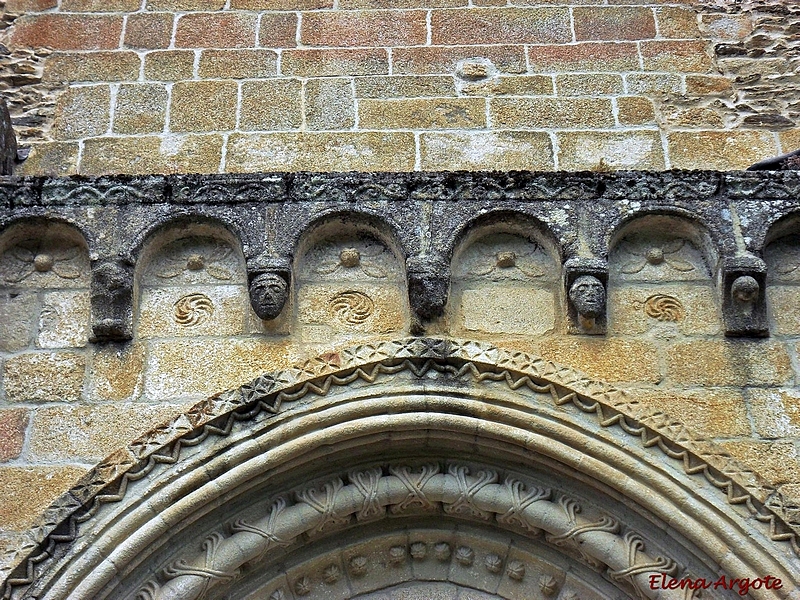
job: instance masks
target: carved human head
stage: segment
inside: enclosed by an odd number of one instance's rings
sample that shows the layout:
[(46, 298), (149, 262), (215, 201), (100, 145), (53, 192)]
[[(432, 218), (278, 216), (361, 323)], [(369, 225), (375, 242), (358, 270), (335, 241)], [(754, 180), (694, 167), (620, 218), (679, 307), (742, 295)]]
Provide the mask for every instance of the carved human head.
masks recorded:
[(281, 312), (288, 298), (288, 284), (285, 278), (278, 274), (269, 272), (257, 275), (252, 281), (249, 288), (252, 307), (259, 318), (267, 320), (275, 319)]
[(594, 319), (604, 314), (606, 305), (606, 294), (604, 284), (597, 278), (590, 275), (584, 275), (577, 278), (572, 284), (569, 290), (569, 298), (579, 315), (585, 318)]
[(754, 302), (758, 299), (760, 287), (756, 279), (751, 276), (743, 275), (736, 278), (731, 285), (731, 294), (734, 300), (739, 302), (748, 304)]

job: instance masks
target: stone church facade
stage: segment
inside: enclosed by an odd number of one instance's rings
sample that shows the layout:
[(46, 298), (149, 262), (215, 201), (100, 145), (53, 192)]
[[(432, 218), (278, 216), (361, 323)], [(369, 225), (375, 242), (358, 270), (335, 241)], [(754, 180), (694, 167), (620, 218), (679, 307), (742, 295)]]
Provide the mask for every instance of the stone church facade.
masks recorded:
[(800, 180), (793, 155), (742, 169), (799, 148), (798, 8), (779, 1), (317, 0), (7, 0), (3, 17), (2, 84), (14, 137), (5, 136), (0, 197), (0, 583), (4, 598), (453, 599), (800, 598), (800, 294)]

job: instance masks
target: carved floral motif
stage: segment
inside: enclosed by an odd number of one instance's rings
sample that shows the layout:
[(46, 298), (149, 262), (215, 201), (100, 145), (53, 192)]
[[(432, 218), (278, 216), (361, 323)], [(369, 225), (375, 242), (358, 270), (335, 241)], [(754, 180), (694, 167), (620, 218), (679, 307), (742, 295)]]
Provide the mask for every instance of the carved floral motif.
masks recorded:
[(157, 285), (166, 281), (178, 280), (192, 282), (231, 282), (235, 277), (236, 271), (240, 268), (239, 261), (228, 244), (217, 239), (202, 237), (190, 237), (174, 241), (162, 248), (152, 262), (145, 275), (145, 282), (152, 285)]
[(0, 277), (8, 284), (18, 283), (35, 274), (52, 272), (58, 278), (70, 280), (78, 279), (85, 270), (85, 266), (81, 264), (80, 258), (83, 252), (77, 244), (65, 244), (54, 241), (30, 240), (19, 243), (7, 250), (0, 258)]

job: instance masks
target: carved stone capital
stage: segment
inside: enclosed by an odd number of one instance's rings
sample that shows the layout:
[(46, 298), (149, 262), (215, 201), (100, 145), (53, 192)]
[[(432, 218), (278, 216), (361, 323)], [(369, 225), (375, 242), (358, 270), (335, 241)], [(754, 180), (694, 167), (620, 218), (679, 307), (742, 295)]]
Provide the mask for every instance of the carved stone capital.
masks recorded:
[(738, 257), (728, 257), (724, 260), (721, 274), (723, 303), (723, 313), (726, 335), (733, 337), (750, 336), (765, 337), (769, 335), (766, 311), (766, 264), (759, 258), (752, 256), (740, 256)]
[(582, 257), (568, 259), (564, 266), (564, 282), (570, 333), (596, 335), (600, 335), (606, 333), (607, 317), (607, 295), (608, 267), (606, 262), (601, 259)]
[(449, 296), (450, 278), (450, 269), (448, 263), (441, 259), (430, 257), (411, 257), (406, 260), (408, 283), (408, 290), (410, 305), (417, 318), (421, 321), (429, 321), (442, 315)]
[(117, 342), (128, 341), (133, 337), (133, 295), (134, 269), (132, 265), (124, 261), (115, 259), (101, 259), (91, 263), (91, 287), (90, 296), (92, 320), (92, 342), (113, 341)]
[(271, 261), (258, 260), (248, 264), (248, 283), (251, 306), (259, 318), (265, 320), (273, 320), (279, 316), (287, 302), (291, 283), (291, 269), (286, 261)]

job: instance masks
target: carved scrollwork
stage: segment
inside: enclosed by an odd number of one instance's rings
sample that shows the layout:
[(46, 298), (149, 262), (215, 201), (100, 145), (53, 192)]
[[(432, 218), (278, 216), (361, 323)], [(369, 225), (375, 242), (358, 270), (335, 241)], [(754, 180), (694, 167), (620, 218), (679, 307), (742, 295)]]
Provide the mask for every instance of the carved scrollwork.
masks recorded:
[(192, 327), (201, 324), (209, 319), (214, 314), (214, 305), (209, 297), (201, 293), (193, 293), (182, 297), (173, 304), (175, 323), (187, 327)]
[(300, 491), (297, 495), (298, 501), (306, 504), (312, 507), (320, 514), (321, 518), (314, 530), (319, 532), (330, 526), (336, 526), (346, 523), (350, 520), (349, 515), (345, 516), (337, 516), (335, 511), (336, 507), (336, 500), (344, 485), (340, 478), (325, 482), (319, 489), (315, 488), (308, 488)]
[(340, 321), (348, 325), (360, 325), (366, 322), (372, 315), (375, 309), (374, 301), (365, 293), (358, 291), (351, 290), (339, 293), (332, 297), (329, 302), (331, 309)]
[(424, 488), (428, 481), (440, 472), (439, 465), (425, 465), (420, 468), (419, 473), (414, 473), (410, 467), (403, 466), (390, 468), (390, 472), (399, 479), (408, 491), (408, 496), (399, 503), (391, 507), (392, 512), (397, 513), (404, 511), (410, 508), (418, 507), (424, 510), (433, 510), (437, 507), (425, 496)]
[(478, 471), (474, 476), (470, 477), (468, 468), (460, 465), (450, 465), (448, 473), (453, 476), (458, 484), (459, 490), (459, 497), (451, 504), (445, 507), (445, 512), (452, 514), (466, 513), (485, 520), (491, 519), (493, 515), (476, 507), (474, 503), (474, 498), (476, 493), (490, 483), (495, 483), (498, 479), (497, 473), (492, 471)]
[(382, 471), (378, 468), (354, 472), (349, 475), (349, 480), (357, 488), (364, 498), (364, 502), (361, 509), (356, 515), (358, 520), (368, 520), (380, 517), (385, 513), (385, 508), (380, 504), (378, 496), (380, 481), (382, 477)]
[(533, 487), (527, 491), (524, 482), (511, 478), (507, 478), (504, 484), (513, 502), (506, 513), (497, 516), (497, 521), (508, 526), (522, 527), (534, 534), (541, 533), (540, 529), (531, 525), (525, 517), (525, 513), (526, 509), (536, 502), (543, 500), (549, 500), (552, 493), (550, 490)]
[[(539, 492), (525, 494), (526, 502), (522, 500), (521, 488), (506, 480), (503, 484), (498, 484), (498, 473), (479, 468), (472, 477), (466, 465), (451, 463), (443, 474), (438, 467), (428, 466), (416, 470), (406, 466), (390, 466), (388, 474), (380, 473), (386, 489), (395, 491), (379, 496), (382, 506), (418, 506), (440, 508), (447, 513), (483, 518), (504, 518), (506, 523), (513, 522), (507, 515), (524, 513), (523, 521), (529, 523), (529, 529), (546, 529), (548, 542), (558, 545), (573, 544), (595, 563), (609, 569), (609, 575), (636, 585), (635, 575), (673, 569), (675, 562), (668, 558), (648, 556), (641, 536), (628, 531), (622, 537), (623, 545), (611, 543), (620, 536), (621, 524), (605, 514), (595, 521), (578, 517), (579, 505), (572, 499), (562, 495), (558, 500), (545, 499), (546, 494)], [(171, 590), (182, 589), (182, 598), (196, 598), (212, 586), (231, 578), (241, 565), (264, 553), (265, 549), (279, 540), (281, 544), (292, 541), (283, 533), (291, 530), (294, 537), (322, 530), (329, 524), (344, 523), (368, 501), (373, 486), (353, 483), (346, 487), (340, 477), (299, 491), (295, 495), (297, 503), (293, 507), (280, 501), (273, 505), (266, 526), (263, 518), (250, 525), (237, 520), (228, 538), (215, 533), (204, 544), (205, 554), (176, 562), (164, 572), (165, 583), (156, 589), (155, 598), (168, 598)], [(415, 561), (424, 561), (428, 554), (428, 544), (415, 540), (409, 546), (397, 544), (390, 547), (385, 556), (386, 564), (399, 568), (411, 558)], [(476, 552), (468, 545), (460, 545), (453, 555), (455, 562), (464, 567), (471, 567), (476, 560)], [(526, 575), (526, 563), (512, 558), (505, 566), (505, 573), (511, 580), (522, 581)], [(483, 558), (483, 568), (494, 574), (502, 572), (504, 560), (498, 555), (490, 553)], [(361, 555), (349, 559), (350, 574), (357, 577), (365, 574), (368, 561)], [(302, 595), (310, 594), (314, 584), (308, 576), (301, 576), (293, 582), (295, 594)], [(450, 559), (450, 545), (444, 542), (434, 545), (434, 555), (440, 562)], [(306, 514), (309, 506), (318, 514), (319, 518), (298, 521), (298, 514)], [(339, 577), (329, 568), (329, 574), (322, 577), (330, 583)], [(236, 536), (254, 534), (262, 538), (247, 541)], [(621, 570), (607, 567), (624, 561), (629, 566)], [(624, 548), (624, 555), (616, 556), (614, 548)], [(365, 471), (376, 477), (379, 469)], [(363, 499), (353, 504), (353, 495)], [(354, 475), (350, 481), (359, 481)], [(154, 587), (150, 585), (141, 594)]]
[(685, 309), (678, 299), (672, 296), (661, 294), (656, 294), (647, 298), (644, 304), (644, 308), (646, 315), (661, 322), (680, 322), (685, 316)]

